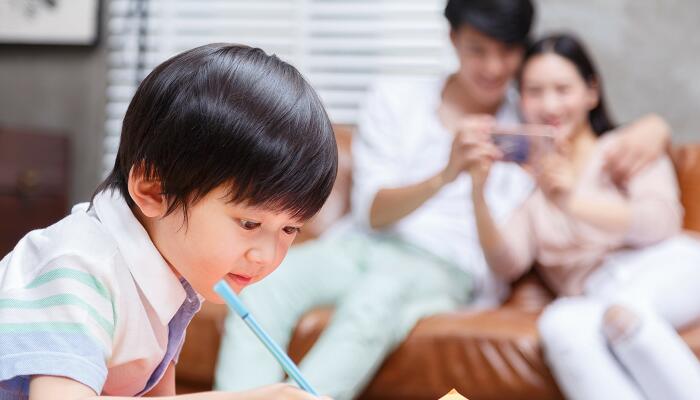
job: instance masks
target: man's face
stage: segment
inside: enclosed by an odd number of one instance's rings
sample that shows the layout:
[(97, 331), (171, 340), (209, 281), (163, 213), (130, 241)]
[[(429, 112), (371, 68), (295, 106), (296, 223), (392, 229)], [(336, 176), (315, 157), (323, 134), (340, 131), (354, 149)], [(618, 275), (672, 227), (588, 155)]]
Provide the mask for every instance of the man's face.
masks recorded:
[(495, 106), (503, 100), (510, 81), (514, 78), (523, 58), (524, 46), (504, 43), (483, 34), (468, 26), (463, 26), (450, 32), (450, 36), (459, 60), (460, 66), (457, 76), (459, 81), (482, 106)]

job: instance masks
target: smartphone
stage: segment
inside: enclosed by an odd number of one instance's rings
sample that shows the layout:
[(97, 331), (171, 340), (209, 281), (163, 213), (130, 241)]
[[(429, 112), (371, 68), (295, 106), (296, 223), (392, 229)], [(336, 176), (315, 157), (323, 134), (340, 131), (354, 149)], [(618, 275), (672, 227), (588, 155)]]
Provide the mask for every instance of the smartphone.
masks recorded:
[(499, 149), (503, 154), (503, 161), (513, 162), (520, 164), (531, 164), (544, 155), (554, 149), (554, 132), (552, 127), (541, 125), (534, 125), (522, 124), (524, 125), (498, 126), (491, 133), (491, 140)]

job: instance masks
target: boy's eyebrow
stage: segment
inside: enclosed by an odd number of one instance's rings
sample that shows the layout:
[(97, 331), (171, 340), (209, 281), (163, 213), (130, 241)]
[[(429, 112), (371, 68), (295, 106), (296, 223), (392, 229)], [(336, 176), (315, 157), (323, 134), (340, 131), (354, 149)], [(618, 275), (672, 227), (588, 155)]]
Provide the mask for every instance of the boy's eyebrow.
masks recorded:
[[(284, 210), (279, 210), (266, 207), (259, 205), (254, 206), (243, 203), (235, 203), (231, 201), (225, 201), (226, 204), (231, 207), (242, 207), (253, 214), (260, 214), (271, 213), (276, 215), (285, 214), (291, 214), (291, 212)], [(308, 222), (308, 219), (290, 218), (292, 224), (300, 224), (302, 225)]]

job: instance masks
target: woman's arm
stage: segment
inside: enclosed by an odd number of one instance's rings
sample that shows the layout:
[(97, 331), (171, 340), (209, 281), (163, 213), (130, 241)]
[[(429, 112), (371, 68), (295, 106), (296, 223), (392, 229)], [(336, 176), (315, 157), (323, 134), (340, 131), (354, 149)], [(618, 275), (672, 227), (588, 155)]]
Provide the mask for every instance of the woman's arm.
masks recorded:
[(467, 151), (470, 161), (466, 166), (472, 179), (472, 199), (478, 235), (485, 259), (494, 273), (501, 278), (507, 281), (513, 281), (527, 271), (533, 262), (535, 256), (533, 236), (530, 231), (529, 219), (527, 217), (527, 203), (520, 206), (505, 225), (507, 229), (503, 230), (493, 220), (485, 195), (486, 182), (493, 162), (503, 156), (489, 139), (483, 138), (467, 142)]
[(603, 198), (588, 194), (590, 195), (577, 195), (571, 197), (564, 208), (569, 214), (578, 219), (607, 232), (624, 234), (628, 231), (631, 223), (632, 214), (629, 200), (625, 199), (612, 199), (607, 197)]
[(494, 222), (484, 196), (483, 188), (478, 188), (472, 192), (472, 200), (474, 204), (474, 210), (479, 239), (486, 260), (493, 272), (501, 278), (507, 281), (514, 281), (527, 271), (534, 261), (535, 255), (533, 236), (529, 229), (529, 221), (527, 217), (526, 204), (520, 207), (504, 226), (507, 227), (507, 234)]
[(609, 232), (623, 234), (629, 246), (645, 246), (662, 240), (680, 231), (682, 223), (683, 210), (679, 198), (679, 191), (672, 163), (667, 157), (663, 157), (632, 177), (624, 189), (625, 197), (620, 199), (597, 196), (591, 193), (571, 195), (563, 207), (570, 215), (587, 223)]
[(538, 185), (547, 198), (569, 215), (576, 219), (611, 233), (616, 232), (621, 233), (628, 232), (631, 216), (631, 211), (628, 199), (612, 199), (608, 196), (602, 197), (594, 193), (580, 193), (573, 190), (578, 179), (571, 160), (560, 153), (553, 153), (543, 159), (537, 177)]

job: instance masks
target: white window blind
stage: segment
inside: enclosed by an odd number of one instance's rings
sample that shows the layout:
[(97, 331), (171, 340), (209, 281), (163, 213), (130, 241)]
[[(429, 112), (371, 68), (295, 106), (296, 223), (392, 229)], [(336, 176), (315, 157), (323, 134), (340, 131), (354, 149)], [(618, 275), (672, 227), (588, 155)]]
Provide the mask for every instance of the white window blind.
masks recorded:
[(105, 151), (103, 166), (105, 172), (111, 170), (118, 145), (122, 119), (137, 85), (154, 67), (169, 57), (187, 49), (212, 42), (233, 42), (259, 47), (295, 65), (317, 90), (334, 123), (355, 124), (360, 104), (370, 83), (379, 75), (423, 76), (440, 74), (453, 62), (447, 34), (448, 26), (442, 15), (445, 0), (110, 0), (108, 16), (108, 43), (109, 49)]

